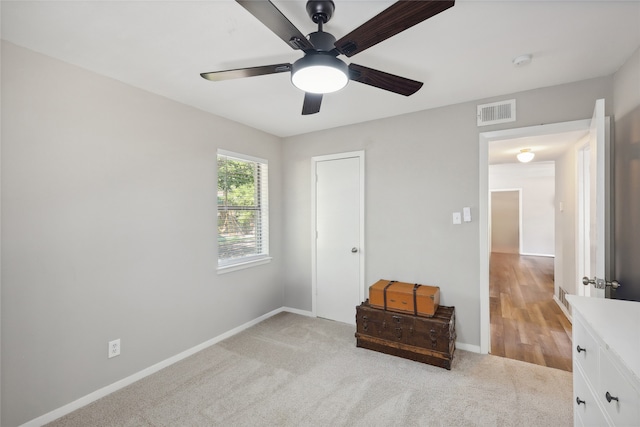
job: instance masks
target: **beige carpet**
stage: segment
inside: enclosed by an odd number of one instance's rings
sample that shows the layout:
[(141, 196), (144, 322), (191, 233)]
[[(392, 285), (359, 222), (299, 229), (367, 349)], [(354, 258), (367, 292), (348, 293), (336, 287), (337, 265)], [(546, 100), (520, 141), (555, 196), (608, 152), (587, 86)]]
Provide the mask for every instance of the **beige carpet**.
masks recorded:
[(451, 371), (355, 347), (354, 326), (287, 313), (281, 313), (237, 335), (53, 422), (50, 426), (388, 426), (573, 426), (572, 405), (572, 373), (512, 360), (457, 350)]

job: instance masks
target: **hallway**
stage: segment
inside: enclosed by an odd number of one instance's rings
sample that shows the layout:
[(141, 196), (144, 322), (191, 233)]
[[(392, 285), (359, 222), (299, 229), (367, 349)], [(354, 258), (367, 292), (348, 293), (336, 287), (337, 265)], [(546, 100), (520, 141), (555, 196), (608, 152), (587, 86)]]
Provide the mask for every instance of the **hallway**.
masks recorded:
[(548, 257), (526, 256), (504, 253), (492, 253), (490, 261), (490, 310), (491, 332), (491, 354), (572, 372), (571, 324), (553, 299), (554, 283), (554, 259)]

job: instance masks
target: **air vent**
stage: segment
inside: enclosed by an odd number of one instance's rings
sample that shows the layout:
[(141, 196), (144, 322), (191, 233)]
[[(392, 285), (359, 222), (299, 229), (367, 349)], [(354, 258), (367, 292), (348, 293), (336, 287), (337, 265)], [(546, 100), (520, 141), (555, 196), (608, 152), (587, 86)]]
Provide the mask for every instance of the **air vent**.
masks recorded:
[(509, 122), (514, 122), (516, 119), (516, 99), (480, 105), (477, 106), (477, 126), (483, 126)]
[(566, 308), (569, 312), (571, 312), (570, 305), (566, 299), (566, 295), (568, 294), (564, 288), (560, 287), (558, 289), (559, 296), (559, 300)]

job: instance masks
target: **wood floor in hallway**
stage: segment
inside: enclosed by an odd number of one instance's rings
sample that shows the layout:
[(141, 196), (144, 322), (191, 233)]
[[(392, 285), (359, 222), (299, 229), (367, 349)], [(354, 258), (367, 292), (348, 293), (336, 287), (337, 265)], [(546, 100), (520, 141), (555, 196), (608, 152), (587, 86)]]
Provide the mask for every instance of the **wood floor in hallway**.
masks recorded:
[(490, 310), (491, 332), (491, 354), (572, 372), (572, 363), (571, 324), (553, 299), (554, 285), (554, 259), (549, 257), (525, 256), (503, 253), (492, 253), (490, 263)]

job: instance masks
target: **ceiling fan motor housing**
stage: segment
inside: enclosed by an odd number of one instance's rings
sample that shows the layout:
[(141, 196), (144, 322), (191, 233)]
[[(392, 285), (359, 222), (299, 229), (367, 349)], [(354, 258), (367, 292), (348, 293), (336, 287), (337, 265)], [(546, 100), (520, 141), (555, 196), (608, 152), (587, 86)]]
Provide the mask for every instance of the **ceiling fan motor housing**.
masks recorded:
[(336, 39), (332, 34), (325, 32), (318, 31), (309, 34), (308, 38), (311, 43), (316, 51), (328, 52), (333, 50)]
[(331, 18), (335, 9), (335, 3), (331, 0), (309, 0), (306, 5), (306, 9), (308, 14), (314, 23), (327, 23)]

